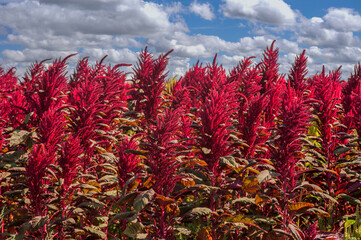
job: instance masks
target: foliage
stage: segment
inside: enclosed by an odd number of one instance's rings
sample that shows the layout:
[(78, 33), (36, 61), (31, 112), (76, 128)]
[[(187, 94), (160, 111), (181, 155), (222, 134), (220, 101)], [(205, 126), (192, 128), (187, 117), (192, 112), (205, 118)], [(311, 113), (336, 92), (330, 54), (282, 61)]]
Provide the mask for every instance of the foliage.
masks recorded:
[(166, 82), (167, 74), (166, 69), (171, 51), (156, 58), (146, 49), (140, 53), (138, 62), (129, 75), (120, 69), (127, 64), (112, 66), (103, 64), (103, 59), (92, 66), (86, 58), (80, 60), (71, 75), (66, 72), (68, 58), (55, 60), (52, 64), (45, 65), (46, 60), (34, 63), (21, 80), (16, 77), (15, 68), (5, 71), (0, 67), (0, 239), (263, 239), (295, 239), (299, 240), (332, 239), (360, 239), (361, 177), (360, 173), (361, 111), (361, 68), (359, 63), (347, 82), (341, 80), (341, 70), (322, 72), (308, 76), (306, 51), (297, 56), (288, 76), (279, 73), (278, 52), (274, 42), (265, 51), (262, 60), (256, 65), (251, 57), (243, 60), (228, 73), (217, 61), (216, 55), (212, 63), (203, 65), (198, 62), (180, 78), (175, 77)]

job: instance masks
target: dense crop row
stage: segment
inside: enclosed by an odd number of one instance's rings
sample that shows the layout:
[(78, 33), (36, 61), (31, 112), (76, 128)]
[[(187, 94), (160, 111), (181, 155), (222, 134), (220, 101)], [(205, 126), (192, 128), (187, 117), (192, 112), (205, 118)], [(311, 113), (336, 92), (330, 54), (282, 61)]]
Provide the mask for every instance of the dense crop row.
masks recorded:
[(1, 239), (217, 239), (296, 239), (311, 240), (344, 235), (344, 239), (361, 239), (361, 216), (358, 207), (361, 203), (360, 149), (361, 123), (361, 65), (357, 65), (348, 81), (342, 81), (340, 69), (308, 76), (306, 52), (297, 56), (288, 76), (279, 73), (278, 50), (272, 45), (264, 51), (263, 59), (257, 64), (250, 58), (244, 59), (228, 73), (215, 61), (205, 66), (198, 63), (179, 79), (167, 79), (166, 68), (170, 52), (156, 58), (145, 49), (141, 53), (137, 64), (129, 75), (120, 70), (126, 64), (107, 66), (101, 61), (91, 66), (86, 58), (81, 60), (72, 74), (66, 74), (67, 58), (57, 60), (49, 65), (39, 62), (34, 63), (21, 80), (16, 77), (14, 68), (7, 71), (0, 69), (0, 218)]

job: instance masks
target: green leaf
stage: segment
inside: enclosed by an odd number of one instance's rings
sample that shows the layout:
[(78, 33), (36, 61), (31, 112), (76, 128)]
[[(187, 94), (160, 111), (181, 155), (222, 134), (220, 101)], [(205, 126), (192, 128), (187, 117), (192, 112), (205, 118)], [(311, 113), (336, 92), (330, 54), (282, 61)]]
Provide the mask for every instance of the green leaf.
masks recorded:
[(132, 149), (128, 149), (123, 151), (125, 153), (130, 153), (136, 155), (140, 155), (144, 156), (147, 154), (143, 152), (138, 150)]
[(342, 198), (350, 202), (350, 204), (354, 205), (355, 206), (361, 206), (361, 201), (358, 199), (353, 197), (346, 194), (340, 194), (336, 196), (338, 197), (336, 198)]
[(105, 195), (110, 197), (114, 197), (117, 196), (117, 192), (119, 191), (116, 190), (109, 190), (111, 191), (107, 191), (103, 193)]
[(116, 162), (117, 160), (117, 159), (114, 154), (107, 152), (105, 153), (100, 154), (100, 156), (106, 160), (108, 162)]
[(26, 168), (24, 167), (11, 167), (13, 168), (9, 168), (8, 171), (15, 172), (25, 172), (26, 170)]
[(52, 204), (47, 204), (48, 209), (56, 211), (60, 210), (59, 209), (56, 205)]
[(94, 218), (100, 223), (104, 223), (108, 222), (109, 217), (107, 216), (99, 216)]
[(19, 190), (15, 190), (4, 192), (3, 195), (7, 195), (8, 196), (21, 194), (24, 195), (27, 191), (25, 192), (24, 190), (26, 189), (17, 189)]
[(311, 184), (307, 181), (305, 181), (303, 182), (292, 190), (293, 192), (297, 190), (297, 189), (301, 189), (310, 188), (318, 192), (323, 192), (322, 188), (315, 184)]
[(128, 185), (134, 182), (138, 177), (138, 175), (134, 175), (136, 176), (133, 176), (129, 179), (128, 179), (124, 185), (123, 190), (122, 191), (124, 195), (126, 191)]
[(225, 219), (225, 222), (238, 222), (247, 224), (256, 225), (256, 223), (250, 218), (246, 216), (242, 215), (234, 215), (236, 216), (232, 216)]
[(82, 228), (93, 236), (96, 237), (103, 239), (106, 239), (107, 235), (106, 237), (106, 233), (104, 233), (104, 232), (97, 229), (93, 226), (86, 226)]
[(27, 114), (23, 122), (24, 125), (27, 125), (31, 117), (34, 113), (35, 112), (29, 112), (31, 113)]
[(192, 210), (188, 212), (184, 215), (192, 219), (195, 218), (199, 218), (199, 217), (208, 215), (214, 212), (210, 209), (205, 207), (197, 207), (192, 209), (190, 209)]
[(92, 202), (83, 202), (79, 204), (78, 207), (93, 209), (98, 209), (103, 207), (105, 205), (101, 204), (100, 204)]
[(111, 223), (112, 223), (117, 220), (124, 220), (124, 219), (130, 222), (136, 219), (138, 215), (137, 216), (137, 212), (133, 211), (127, 211), (129, 212), (125, 212), (118, 214), (117, 214), (108, 222)]
[(68, 218), (62, 221), (63, 226), (64, 225), (75, 225), (76, 224), (76, 220), (75, 222), (74, 218)]
[(90, 179), (94, 180), (98, 178), (97, 177), (91, 174), (80, 174), (79, 178), (83, 178)]
[(333, 154), (337, 155), (345, 153), (351, 150), (351, 148), (347, 147), (340, 147), (336, 148), (333, 152)]
[[(296, 240), (301, 240), (305, 239), (305, 237), (301, 230), (295, 225), (293, 224), (289, 224), (288, 227), (291, 232), (293, 236)], [(302, 233), (302, 237), (301, 235)]]
[(140, 239), (144, 239), (148, 237), (147, 236), (146, 230), (143, 224), (139, 222), (135, 222), (137, 223), (129, 223), (123, 233), (129, 237)]
[(38, 230), (46, 224), (48, 220), (48, 217), (46, 216), (37, 216), (33, 218), (30, 221), (26, 222), (21, 226), (19, 230), (18, 230), (21, 235), (27, 231), (32, 232), (34, 232)]
[(327, 199), (337, 204), (338, 204), (338, 201), (336, 199), (329, 195), (328, 194), (315, 191), (311, 191), (313, 192), (310, 192), (312, 196), (313, 195), (317, 197), (321, 197), (323, 199)]
[(148, 190), (143, 192), (138, 195), (135, 199), (133, 205), (134, 209), (139, 212), (140, 211), (148, 204), (153, 197), (155, 193), (156, 192), (152, 189), (150, 189)]
[(228, 166), (232, 168), (232, 169), (236, 169), (240, 167), (240, 165), (236, 162), (235, 158), (231, 157), (222, 157), (220, 160), (220, 164), (223, 164)]
[(315, 207), (314, 206), (314, 204), (307, 202), (294, 202), (296, 203), (292, 203), (288, 205), (286, 206), (288, 207), (286, 207), (288, 211), (292, 213), (292, 212), (295, 213), (299, 211), (303, 211), (307, 209)]
[(83, 215), (84, 214), (84, 210), (81, 208), (76, 208), (71, 212), (74, 214), (78, 215), (79, 214)]
[(255, 200), (254, 198), (242, 197), (240, 198), (238, 198), (232, 201), (232, 205), (239, 203), (250, 204), (255, 204)]
[(98, 190), (99, 188), (95, 186), (88, 184), (82, 184), (78, 187), (85, 189), (87, 189)]
[(261, 172), (257, 175), (257, 179), (260, 184), (271, 179), (275, 177), (280, 176), (280, 174), (269, 170), (265, 170)]
[(99, 182), (117, 182), (118, 180), (117, 176), (113, 175), (107, 175), (103, 176), (103, 177), (99, 179)]
[(277, 223), (277, 221), (271, 218), (266, 217), (261, 215), (256, 215), (258, 216), (254, 216), (253, 219), (257, 224), (263, 224), (272, 225), (276, 225)]
[(138, 192), (132, 192), (124, 196), (117, 201), (117, 204), (121, 204), (129, 202), (136, 198), (136, 197), (138, 194)]
[(290, 239), (293, 239), (293, 236), (289, 233), (281, 229), (272, 229), (273, 232), (277, 233), (290, 237)]
[(22, 143), (24, 143), (31, 133), (27, 131), (23, 130), (17, 130), (12, 133), (10, 138), (9, 139), (9, 146), (12, 147), (16, 146)]
[(346, 221), (345, 224), (345, 228), (346, 228), (354, 224), (355, 224), (356, 221), (351, 219), (350, 219)]
[(202, 148), (201, 149), (204, 154), (210, 154), (211, 153), (211, 149), (209, 149), (204, 147)]
[(180, 235), (182, 234), (187, 236), (191, 234), (193, 232), (188, 229), (184, 227), (176, 226), (174, 229), (174, 230), (176, 233), (176, 235)]
[(330, 214), (327, 212), (321, 209), (317, 208), (310, 208), (309, 210), (308, 208), (306, 212), (313, 213), (313, 214), (328, 218), (330, 217)]

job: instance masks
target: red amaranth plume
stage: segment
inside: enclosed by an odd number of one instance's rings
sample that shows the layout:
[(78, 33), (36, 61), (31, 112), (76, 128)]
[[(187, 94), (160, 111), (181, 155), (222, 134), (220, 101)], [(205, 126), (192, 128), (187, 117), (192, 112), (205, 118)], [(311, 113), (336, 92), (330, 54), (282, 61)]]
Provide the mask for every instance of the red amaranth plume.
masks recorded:
[(359, 137), (361, 136), (361, 85), (360, 83), (350, 97), (352, 97), (353, 105), (354, 105), (349, 115), (350, 121), (352, 124), (352, 128), (355, 128), (357, 132)]
[[(210, 80), (210, 83), (213, 85), (210, 85), (212, 88), (217, 85), (220, 86), (228, 83), (225, 69), (217, 64), (217, 54), (216, 54), (213, 60), (212, 64), (208, 64), (206, 74), (207, 72), (207, 75)], [(204, 86), (207, 88), (208, 88), (208, 86)]]
[(78, 85), (73, 89), (68, 97), (69, 109), (68, 107), (69, 114), (67, 114), (67, 118), (69, 121), (69, 126), (74, 135), (81, 139), (81, 145), (89, 151), (90, 144), (89, 140), (93, 140), (96, 141), (97, 134), (93, 131), (97, 129), (97, 124), (102, 123), (102, 119), (96, 116), (104, 109), (104, 105), (98, 101), (102, 92), (100, 87), (98, 83), (88, 81), (84, 81)]
[(62, 113), (59, 109), (55, 110), (54, 108), (50, 108), (48, 111), (44, 112), (40, 120), (39, 119), (38, 130), (37, 143), (41, 143), (45, 145), (50, 154), (54, 154), (57, 152), (58, 146), (63, 138), (63, 134), (65, 130), (66, 123)]
[(302, 97), (298, 96), (294, 89), (288, 85), (282, 99), (281, 112), (280, 116), (281, 124), (277, 130), (277, 134), (279, 137), (275, 140), (276, 148), (272, 150), (272, 155), (276, 162), (276, 169), (281, 175), (282, 181), (289, 181), (288, 185), (294, 187), (296, 175), (295, 174), (295, 165), (298, 160), (294, 155), (301, 150), (302, 146), (299, 139), (301, 135), (305, 133), (311, 116), (309, 102), (304, 100)]
[(10, 92), (14, 90), (17, 84), (18, 79), (17, 78), (15, 75), (15, 68), (10, 68), (6, 73), (0, 65), (0, 99), (7, 96)]
[(252, 64), (253, 63), (251, 59), (256, 57), (254, 57), (253, 56), (244, 59), (238, 63), (238, 65), (232, 69), (230, 73), (228, 78), (228, 82), (243, 82), (243, 80), (245, 77), (249, 69), (249, 68)]
[(32, 208), (33, 216), (46, 216), (46, 200), (42, 195), (48, 191), (44, 188), (49, 182), (49, 180), (45, 179), (45, 171), (47, 167), (55, 161), (55, 155), (47, 150), (46, 146), (43, 144), (38, 144), (34, 145), (32, 150), (29, 154), (29, 158), (28, 162), (25, 167), (25, 174), (27, 178), (27, 185), (29, 189), (28, 194)]
[(67, 66), (66, 62), (69, 58), (76, 54), (72, 54), (62, 60), (60, 59), (56, 60), (46, 69), (43, 62), (35, 63), (25, 76), (24, 80), (22, 83), (24, 89), (24, 93), (27, 100), (29, 104), (29, 108), (28, 112), (34, 111), (36, 115), (34, 116), (36, 117), (35, 121), (39, 120), (45, 112), (49, 110), (51, 107), (56, 108), (60, 108), (63, 103), (62, 99), (66, 90), (67, 86), (66, 68)]
[(321, 74), (317, 74), (310, 79), (312, 83), (314, 93), (314, 97), (317, 102), (314, 103), (315, 113), (317, 117), (317, 125), (321, 136), (322, 142), (322, 151), (325, 157), (327, 162), (331, 163), (336, 160), (336, 156), (332, 153), (336, 147), (337, 139), (333, 137), (339, 130), (334, 124), (338, 121), (338, 114), (340, 110), (336, 107), (341, 103), (341, 83), (340, 78), (341, 76), (340, 67), (337, 71), (331, 72), (327, 75), (323, 71)]
[[(229, 128), (232, 124), (231, 120), (231, 116), (236, 106), (235, 103), (236, 101), (233, 86), (225, 85), (222, 88), (212, 89), (208, 97), (202, 105), (200, 111), (201, 125), (199, 130), (198, 139), (198, 146), (201, 151), (200, 154), (201, 159), (207, 162), (209, 171), (214, 174), (215, 178), (210, 180), (214, 181), (220, 174), (219, 163), (220, 157), (227, 156), (233, 151), (233, 147), (228, 140), (231, 132)], [(211, 183), (216, 185), (215, 181)]]
[(87, 156), (84, 163), (84, 168), (88, 163), (89, 157), (92, 155), (94, 148), (93, 144), (103, 144), (103, 147), (110, 147), (112, 144), (105, 134), (112, 134), (113, 130), (117, 127), (116, 119), (122, 116), (122, 112), (124, 112), (126, 107), (127, 93), (128, 84), (126, 82), (126, 74), (117, 68), (130, 65), (124, 64), (119, 64), (113, 67), (103, 65), (103, 59), (93, 67), (88, 65), (88, 60), (85, 58), (80, 60), (71, 79), (70, 88), (70, 92), (68, 98), (68, 104), (66, 107), (68, 123), (71, 130), (75, 136), (81, 138), (81, 144)]
[(191, 101), (189, 93), (190, 90), (189, 87), (185, 86), (185, 83), (184, 78), (182, 78), (172, 85), (172, 89), (171, 98), (170, 96), (171, 106), (169, 106), (173, 109), (177, 109), (180, 108), (184, 109), (184, 111), (188, 110), (191, 106)]
[(281, 122), (281, 126), (278, 126), (276, 136), (278, 137), (274, 140), (274, 144), (270, 145), (270, 151), (272, 159), (275, 161), (275, 169), (279, 174), (282, 196), (279, 210), (282, 217), (283, 226), (284, 230), (290, 228), (290, 223), (292, 222), (292, 218), (286, 207), (290, 200), (294, 199), (295, 195), (294, 189), (297, 185), (299, 175), (296, 166), (299, 160), (298, 154), (302, 148), (300, 137), (307, 132), (307, 129), (311, 115), (310, 109), (308, 101), (297, 95), (294, 89), (288, 84), (282, 98), (281, 112), (279, 117)]
[(64, 182), (62, 186), (63, 191), (63, 196), (68, 191), (69, 187), (73, 182), (78, 171), (78, 168), (81, 162), (80, 156), (82, 152), (81, 148), (80, 141), (77, 137), (74, 137), (70, 135), (67, 140), (61, 144), (60, 156), (58, 159), (58, 164), (61, 168), (61, 172), (59, 176), (60, 178), (64, 179)]
[[(15, 128), (21, 124), (22, 120), (23, 114), (21, 114), (22, 110), (18, 108), (16, 110), (13, 104), (18, 102), (16, 101), (21, 94), (18, 88), (20, 87), (17, 84), (18, 80), (15, 74), (15, 68), (12, 68), (6, 72), (0, 67), (0, 134), (2, 129), (8, 127), (6, 126), (11, 126)], [(25, 102), (23, 98), (19, 103), (23, 106)]]
[(298, 56), (296, 56), (295, 61), (288, 75), (288, 81), (290, 82), (290, 86), (295, 89), (296, 93), (300, 96), (304, 96), (303, 95), (308, 86), (307, 85), (306, 80), (306, 76), (308, 72), (307, 67), (307, 58), (305, 55), (305, 50), (303, 50), (303, 52)]
[(280, 75), (279, 74), (279, 65), (278, 60), (279, 50), (278, 48), (274, 49), (274, 47), (275, 41), (274, 40), (269, 48), (268, 48), (264, 51), (263, 58), (259, 65), (261, 72), (262, 79), (261, 82), (262, 88), (261, 93), (264, 93), (272, 88), (279, 79)]
[(204, 88), (204, 87), (206, 80), (206, 67), (203, 67), (202, 64), (199, 64), (199, 60), (191, 69), (186, 72), (182, 81), (184, 86), (189, 89), (189, 95), (191, 103), (191, 106), (195, 107), (199, 107), (200, 102), (199, 95), (199, 90)]
[(279, 114), (279, 109), (281, 102), (281, 95), (283, 91), (285, 85), (285, 81), (284, 77), (279, 74), (279, 69), (278, 56), (279, 52), (278, 48), (274, 49), (274, 45), (275, 41), (273, 41), (270, 47), (265, 50), (262, 61), (257, 65), (261, 71), (262, 78), (260, 82), (262, 89), (260, 90), (261, 94), (267, 94), (269, 99), (268, 104), (264, 110), (265, 114), (264, 124), (262, 124), (267, 130), (274, 129), (274, 121)]
[[(61, 145), (58, 158), (57, 163), (60, 168), (57, 174), (58, 179), (63, 181), (60, 187), (59, 196), (60, 194), (59, 202), (60, 210), (59, 208), (60, 217), (63, 219), (70, 217), (69, 214), (72, 210), (71, 206), (74, 190), (77, 189), (71, 187), (78, 173), (81, 162), (81, 156), (82, 152), (80, 142), (81, 141), (77, 138), (70, 135)], [(64, 225), (60, 224), (58, 231), (59, 233), (59, 237), (62, 238), (64, 237)]]
[(125, 151), (130, 149), (137, 150), (138, 150), (138, 146), (137, 139), (138, 135), (134, 135), (133, 137), (129, 138), (130, 137), (125, 137), (119, 144), (115, 145), (117, 161), (116, 162), (118, 174), (119, 185), (122, 189), (123, 188), (125, 183), (130, 177), (129, 173), (136, 173), (138, 170), (138, 165), (140, 162), (140, 158), (139, 156), (132, 153), (126, 153)]
[(264, 110), (267, 105), (269, 101), (266, 95), (262, 95), (261, 97), (259, 93), (249, 97), (247, 103), (244, 103), (246, 109), (240, 113), (239, 122), (238, 128), (240, 133), (242, 133), (242, 139), (244, 139), (249, 146), (243, 152), (245, 158), (254, 157), (255, 151), (255, 147), (259, 145), (264, 143), (266, 139), (262, 135), (265, 135), (265, 131), (262, 127), (262, 118), (261, 116), (264, 112)]
[[(197, 97), (200, 99), (200, 103), (204, 103), (209, 96), (211, 91), (216, 88), (220, 90), (224, 85), (228, 84), (225, 69), (221, 66), (218, 65), (216, 61), (217, 59), (217, 54), (216, 54), (213, 60), (212, 64), (208, 64), (206, 68), (205, 74), (201, 80), (203, 80), (199, 83), (201, 87), (195, 90), (198, 91)], [(231, 83), (227, 86), (232, 86), (230, 90), (234, 93), (234, 84)]]
[[(345, 116), (343, 123), (350, 128), (350, 127), (354, 127), (354, 121), (358, 119), (359, 118), (355, 117), (354, 112), (356, 113), (358, 112), (354, 110), (355, 108), (355, 103), (358, 102), (357, 96), (361, 94), (359, 86), (360, 86), (361, 82), (361, 64), (359, 63), (354, 67), (354, 71), (349, 78), (346, 84), (344, 84), (342, 91), (342, 104)], [(360, 136), (361, 132), (359, 132)]]
[(94, 67), (91, 67), (88, 63), (88, 59), (84, 58), (79, 61), (77, 65), (76, 70), (73, 74), (69, 83), (70, 89), (74, 89), (81, 84), (85, 82), (95, 82), (99, 84), (99, 88), (101, 88), (103, 93), (99, 97), (98, 101), (104, 103), (109, 106), (110, 113), (108, 110), (107, 112), (108, 118), (112, 120), (114, 113), (116, 116), (118, 111), (125, 110), (122, 108), (126, 107), (127, 93), (127, 89), (130, 85), (126, 81), (126, 73), (119, 70), (120, 67), (127, 66), (131, 66), (131, 64), (118, 64), (113, 67), (104, 65), (103, 62), (107, 56), (105, 56), (101, 61), (96, 63)]
[(153, 188), (155, 192), (164, 196), (169, 196), (172, 192), (175, 185), (179, 178), (176, 173), (176, 169), (178, 167), (176, 158), (180, 153), (176, 150), (184, 148), (179, 142), (178, 133), (181, 127), (180, 116), (180, 109), (175, 110), (166, 110), (164, 115), (159, 115), (155, 127), (150, 133), (146, 135), (141, 144), (142, 148), (147, 151), (147, 156), (145, 160), (146, 165), (150, 167), (155, 183)]
[(147, 47), (145, 50), (141, 52), (138, 62), (134, 70), (134, 76), (132, 80), (132, 90), (130, 91), (131, 99), (135, 101), (135, 112), (140, 113), (144, 113), (144, 116), (147, 121), (151, 119), (156, 119), (156, 117), (159, 113), (162, 103), (161, 95), (165, 88), (165, 79), (168, 74), (164, 72), (168, 63), (168, 56), (173, 50), (161, 55), (157, 58), (153, 60), (153, 55), (147, 51)]
[(359, 137), (361, 136), (361, 79), (361, 67), (360, 63), (354, 67), (354, 71), (351, 75), (347, 82), (344, 86), (342, 90), (342, 103), (344, 111), (345, 117), (344, 122), (348, 127), (352, 129), (356, 129)]
[(124, 111), (127, 105), (126, 101), (128, 98), (127, 93), (127, 89), (130, 85), (126, 81), (126, 74), (118, 68), (125, 66), (132, 66), (129, 64), (119, 64), (113, 67), (110, 66), (106, 67), (104, 65), (105, 71), (102, 76), (99, 76), (95, 79), (99, 82), (102, 89), (103, 93), (100, 97), (99, 101), (105, 103), (108, 107), (106, 110), (107, 117), (111, 122), (115, 117), (119, 117), (119, 112)]

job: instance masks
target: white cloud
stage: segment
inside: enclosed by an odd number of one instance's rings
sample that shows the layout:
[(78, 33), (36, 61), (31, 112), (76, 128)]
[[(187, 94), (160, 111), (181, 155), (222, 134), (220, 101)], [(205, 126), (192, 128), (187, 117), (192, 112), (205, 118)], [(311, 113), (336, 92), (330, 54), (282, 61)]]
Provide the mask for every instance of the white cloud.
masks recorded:
[(330, 8), (327, 13), (324, 17), (325, 22), (325, 26), (331, 29), (333, 29), (340, 32), (361, 31), (361, 16), (356, 12), (352, 9), (346, 8)]
[(93, 48), (88, 48), (82, 52), (80, 56), (87, 56), (91, 58), (89, 59), (93, 59), (98, 60), (102, 58), (106, 55), (108, 55), (107, 60), (113, 63), (120, 63), (135, 64), (137, 60), (138, 56), (138, 54), (126, 48), (118, 49), (113, 49)]
[(195, 2), (192, 2), (189, 8), (191, 12), (192, 12), (207, 20), (212, 20), (215, 18), (215, 14), (213, 12), (211, 4), (207, 2), (202, 4), (197, 2), (197, 0), (193, 1)]
[(170, 59), (167, 67), (167, 71), (169, 71), (169, 77), (172, 77), (177, 75), (178, 78), (185, 74), (189, 69), (190, 67), (190, 62), (189, 64), (190, 59), (188, 58), (178, 57), (174, 56), (170, 56)]
[[(175, 22), (175, 23), (169, 21), (169, 15), (163, 10), (162, 6), (151, 2), (144, 2), (140, 0), (128, 0), (115, 3), (98, 5), (98, 9), (83, 9), (73, 8), (72, 5), (61, 4), (46, 4), (42, 2), (34, 1), (28, 1), (0, 6), (0, 16), (1, 14), (0, 24), (10, 27), (21, 33), (36, 29), (39, 29), (37, 34), (48, 31), (55, 35), (67, 36), (71, 37), (74, 32), (86, 34), (123, 35), (131, 37), (148, 37), (162, 33), (171, 32), (177, 30), (187, 30), (183, 24)], [(75, 1), (66, 1), (70, 3)], [(57, 3), (63, 1), (56, 1)]]
[(49, 58), (54, 60), (60, 57), (64, 57), (77, 52), (71, 51), (61, 51), (55, 50), (51, 51), (44, 49), (31, 49), (27, 48), (23, 50), (6, 50), (2, 51), (2, 55), (6, 57), (9, 60), (15, 62), (24, 62), (30, 64), (36, 61), (40, 61), (45, 59), (49, 59)]
[[(170, 15), (164, 10), (163, 6), (150, 2), (144, 2), (140, 0), (126, 0), (122, 1), (108, 0), (74, 1), (69, 0), (63, 1), (43, 0), (41, 1), (26, 1), (17, 3), (13, 2), (6, 5), (0, 5), (0, 24), (11, 29), (13, 33), (8, 35), (8, 41), (12, 43), (17, 43), (33, 49), (37, 48), (67, 50), (72, 50), (89, 46), (92, 47), (100, 46), (105, 47), (127, 47), (140, 46), (134, 38), (144, 38), (167, 34), (171, 34), (175, 31), (187, 31), (186, 25), (179, 21), (173, 22), (169, 20)], [(82, 10), (83, 5), (89, 6)]]
[(359, 47), (353, 47), (331, 48), (323, 48), (317, 47), (313, 46), (315, 47), (310, 47), (308, 54), (314, 58), (316, 58), (324, 62), (331, 63), (340, 64), (340, 65), (344, 63), (349, 64), (356, 64), (356, 63), (361, 61), (361, 48)]
[(310, 20), (311, 23), (318, 24), (318, 23), (322, 23), (325, 21), (321, 18), (317, 17), (312, 17)]
[(7, 49), (2, 52), (2, 55), (11, 60), (17, 62), (21, 62), (25, 61), (26, 57), (23, 52), (24, 51), (16, 50), (7, 50)]
[(291, 8), (288, 4), (281, 0), (254, 0), (250, 1), (230, 0), (222, 0), (226, 3), (221, 6), (223, 13), (226, 17), (235, 18), (247, 19), (253, 21), (270, 24), (277, 25), (290, 25), (296, 23), (296, 14)]
[[(114, 64), (123, 63), (136, 63), (139, 49), (147, 45), (155, 56), (173, 49), (168, 67), (171, 76), (185, 73), (193, 60), (207, 61), (213, 58), (217, 52), (219, 56), (218, 61), (228, 69), (234, 67), (245, 57), (256, 56), (256, 62), (261, 60), (263, 51), (277, 38), (275, 46), (280, 48), (280, 71), (287, 74), (295, 56), (301, 53), (304, 47), (309, 58), (310, 74), (321, 70), (324, 63), (329, 70), (343, 64), (343, 71), (348, 73), (353, 70), (353, 65), (361, 60), (361, 42), (354, 32), (361, 31), (360, 14), (351, 9), (339, 8), (329, 8), (325, 16), (308, 18), (302, 16), (298, 11), (293, 9), (282, 0), (222, 0), (221, 9), (225, 17), (251, 20), (240, 30), (247, 31), (251, 35), (235, 40), (225, 40), (221, 36), (189, 33), (183, 16), (189, 16), (186, 11), (191, 11), (204, 19), (211, 20), (215, 18), (214, 10), (209, 0), (193, 0), (189, 7), (184, 7), (180, 1), (169, 4), (157, 4), (150, 0), (90, 0), (86, 1), (72, 0), (21, 0), (3, 1), (7, 5), (0, 5), (0, 35), (3, 34), (1, 42), (3, 50), (0, 57), (0, 64), (11, 67), (17, 64), (20, 73), (36, 60), (48, 58), (54, 59), (78, 52), (78, 56), (68, 60), (74, 64), (78, 58), (89, 56), (90, 63), (108, 55), (106, 62)], [(21, 45), (19, 49), (14, 48), (6, 49), (6, 44)], [(282, 35), (286, 30), (288, 35)], [(260, 36), (251, 36), (256, 33)]]
[(341, 48), (347, 46), (351, 47), (352, 46), (357, 46), (360, 42), (359, 37), (354, 36), (353, 32), (349, 31), (348, 32), (344, 31), (341, 32), (334, 29), (327, 28), (323, 19), (317, 18), (313, 18), (309, 19), (303, 18), (298, 25), (298, 28), (295, 34), (297, 38), (297, 42), (300, 44), (304, 44), (310, 46), (326, 47), (337, 48)]
[(129, 48), (144, 48), (144, 39), (151, 38), (156, 36), (171, 35), (176, 31), (188, 31), (186, 24), (180, 19), (171, 19), (171, 15), (180, 11), (181, 3), (175, 3), (167, 6), (141, 0), (91, 0), (87, 1), (67, 0), (60, 1), (54, 0), (30, 0), (26, 1), (10, 1), (4, 5), (0, 5), (0, 29), (3, 33), (8, 28), (10, 30), (6, 40), (1, 44), (20, 44), (24, 50), (2, 50), (2, 57), (8, 62), (19, 64), (19, 70), (22, 71), (24, 65), (30, 65), (33, 61), (48, 58), (57, 58), (71, 53), (82, 52), (98, 59), (108, 54), (108, 59), (115, 63), (133, 61), (136, 53)]
[(170, 15), (176, 14), (180, 13), (184, 11), (183, 6), (181, 2), (173, 2), (172, 4), (165, 7), (165, 12), (166, 12)]
[(272, 37), (259, 36), (253, 37), (246, 37), (242, 38), (237, 42), (226, 41), (217, 36), (197, 34), (198, 35), (189, 35), (183, 32), (178, 32), (171, 36), (164, 36), (147, 40), (147, 44), (153, 47), (156, 52), (165, 52), (174, 49), (173, 55), (181, 57), (194, 58), (194, 59), (211, 58), (217, 53), (221, 52), (225, 52), (232, 55), (234, 54), (247, 56), (260, 55), (265, 48), (271, 44), (274, 38)]

